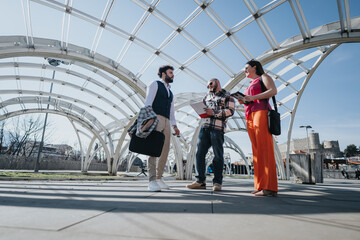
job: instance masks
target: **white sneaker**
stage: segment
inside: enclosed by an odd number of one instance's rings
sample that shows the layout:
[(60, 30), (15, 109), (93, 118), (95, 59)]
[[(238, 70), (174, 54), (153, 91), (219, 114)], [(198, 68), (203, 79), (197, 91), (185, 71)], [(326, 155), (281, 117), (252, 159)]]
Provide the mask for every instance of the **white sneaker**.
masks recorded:
[(163, 178), (159, 179), (156, 180), (158, 185), (159, 185), (161, 189), (170, 189), (170, 187), (164, 182)]
[(148, 190), (154, 192), (159, 192), (161, 191), (161, 187), (158, 185), (157, 181), (153, 180), (155, 181), (150, 181), (148, 186)]

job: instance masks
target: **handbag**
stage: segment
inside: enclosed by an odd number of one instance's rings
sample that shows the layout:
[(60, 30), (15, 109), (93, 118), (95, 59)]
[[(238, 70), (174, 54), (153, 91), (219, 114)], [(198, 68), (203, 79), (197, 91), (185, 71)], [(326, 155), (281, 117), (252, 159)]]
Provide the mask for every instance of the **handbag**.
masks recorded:
[[(278, 111), (275, 96), (272, 96), (274, 110), (270, 109), (268, 109), (268, 128), (270, 133), (277, 136), (281, 134), (281, 127), (280, 114)], [(261, 78), (260, 77), (260, 81), (262, 92), (266, 91), (266, 88)]]
[(161, 154), (164, 143), (165, 137), (165, 135), (161, 132), (154, 130), (145, 138), (141, 138), (137, 136), (136, 137), (136, 132), (132, 134), (132, 135), (129, 146), (129, 150), (133, 152), (146, 155), (155, 157), (159, 157)]

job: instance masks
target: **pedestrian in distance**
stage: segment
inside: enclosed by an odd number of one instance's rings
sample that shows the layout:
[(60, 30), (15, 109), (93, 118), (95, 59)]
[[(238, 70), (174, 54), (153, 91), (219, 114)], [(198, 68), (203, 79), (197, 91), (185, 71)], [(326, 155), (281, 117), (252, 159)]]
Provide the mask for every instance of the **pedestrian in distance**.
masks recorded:
[(345, 170), (346, 169), (342, 169), (341, 174), (342, 172), (342, 174), (345, 179), (349, 179), (349, 175), (348, 174)]
[(355, 171), (355, 178), (359, 180), (360, 178), (360, 170), (357, 168)]

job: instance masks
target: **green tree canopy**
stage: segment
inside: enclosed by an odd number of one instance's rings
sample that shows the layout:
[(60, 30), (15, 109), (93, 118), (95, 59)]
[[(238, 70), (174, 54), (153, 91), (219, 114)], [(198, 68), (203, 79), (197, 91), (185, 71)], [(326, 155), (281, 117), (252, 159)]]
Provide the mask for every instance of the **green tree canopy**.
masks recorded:
[(359, 152), (359, 151), (355, 144), (351, 144), (349, 145), (348, 145), (344, 151), (346, 157), (348, 157), (357, 156)]

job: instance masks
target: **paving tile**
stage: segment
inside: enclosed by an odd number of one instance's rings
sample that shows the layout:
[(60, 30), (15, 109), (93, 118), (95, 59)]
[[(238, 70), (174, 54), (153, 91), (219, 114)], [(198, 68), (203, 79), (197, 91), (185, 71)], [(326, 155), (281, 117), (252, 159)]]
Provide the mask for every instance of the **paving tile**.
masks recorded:
[(296, 184), (286, 181), (279, 181), (279, 197), (256, 197), (250, 193), (253, 189), (253, 179), (224, 178), (223, 191), (213, 193), (211, 179), (208, 179), (206, 190), (191, 190), (184, 186), (192, 181), (179, 181), (172, 179), (166, 179), (170, 189), (159, 192), (148, 192), (146, 179), (142, 178), (134, 181), (0, 181), (0, 239), (56, 239), (157, 239), (199, 239), (203, 240), (220, 239), (240, 239), (245, 238), (260, 239), (358, 239), (360, 232), (360, 181), (345, 181), (328, 180), (323, 184), (310, 185)]

